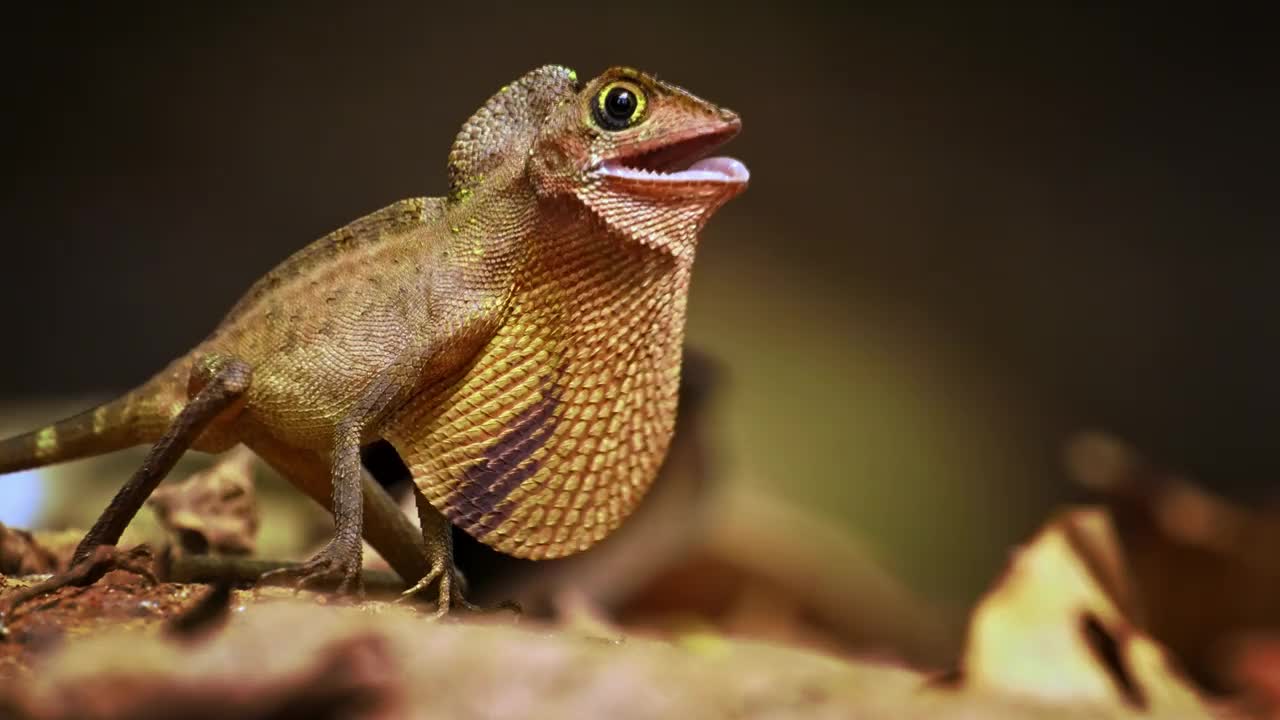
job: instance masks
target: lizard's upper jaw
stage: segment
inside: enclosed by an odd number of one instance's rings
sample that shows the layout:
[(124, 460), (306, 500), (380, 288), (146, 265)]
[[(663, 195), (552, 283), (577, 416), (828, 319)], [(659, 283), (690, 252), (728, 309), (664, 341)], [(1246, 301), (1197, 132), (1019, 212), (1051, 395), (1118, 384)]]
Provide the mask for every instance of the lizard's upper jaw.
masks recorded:
[(741, 124), (736, 118), (679, 133), (667, 134), (626, 147), (618, 154), (599, 163), (593, 173), (638, 192), (673, 192), (684, 193), (692, 191), (731, 195), (744, 190), (749, 180), (749, 171), (743, 163), (731, 157), (707, 157), (710, 152), (736, 135)]

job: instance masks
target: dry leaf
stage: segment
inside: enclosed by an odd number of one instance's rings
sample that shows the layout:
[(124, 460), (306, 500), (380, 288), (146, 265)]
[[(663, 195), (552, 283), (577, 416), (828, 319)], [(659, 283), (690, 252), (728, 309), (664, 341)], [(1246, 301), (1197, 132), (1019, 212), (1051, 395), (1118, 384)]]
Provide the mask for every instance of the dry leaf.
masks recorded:
[(155, 491), (147, 501), (163, 527), (174, 539), (177, 546), (190, 553), (201, 554), (209, 552), (243, 555), (253, 553), (259, 522), (253, 475), (255, 456), (245, 446), (239, 446), (226, 454), (208, 469), (194, 474), (183, 482), (165, 485)]
[(1240, 507), (1206, 492), (1184, 476), (1159, 468), (1122, 440), (1100, 433), (1084, 433), (1068, 447), (1068, 466), (1080, 483), (1104, 495), (1126, 558), (1134, 607), (1130, 616), (1177, 655), (1196, 679), (1214, 691), (1228, 690), (1238, 686), (1228, 649), (1236, 642), (1257, 634), (1272, 635), (1280, 631), (1280, 507)]
[(1124, 593), (1123, 587), (1106, 588), (1093, 568), (1108, 568), (1113, 582), (1123, 582), (1122, 564), (1115, 532), (1105, 511), (1090, 508), (1065, 512), (1015, 555), (1002, 581), (982, 600), (972, 617), (962, 663), (964, 688), (1003, 692), (1074, 704), (1083, 703), (1161, 717), (1210, 717), (1209, 707), (1174, 667), (1167, 652), (1126, 617), (1116, 599)]
[(53, 573), (58, 569), (59, 564), (57, 554), (45, 548), (29, 531), (7, 527), (0, 522), (0, 575), (23, 575)]

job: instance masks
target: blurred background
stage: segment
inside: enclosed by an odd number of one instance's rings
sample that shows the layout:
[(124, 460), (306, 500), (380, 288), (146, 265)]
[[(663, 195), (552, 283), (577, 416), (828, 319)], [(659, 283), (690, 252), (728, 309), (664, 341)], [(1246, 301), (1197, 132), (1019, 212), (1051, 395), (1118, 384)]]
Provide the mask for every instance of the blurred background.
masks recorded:
[[(254, 279), (303, 244), (397, 198), (444, 193), (444, 159), (459, 125), (497, 88), (543, 62), (565, 63), (588, 77), (615, 63), (641, 67), (741, 113), (745, 131), (727, 150), (752, 168), (752, 188), (717, 214), (703, 236), (690, 305), (689, 340), (725, 371), (711, 423), (725, 481), (762, 490), (838, 525), (916, 593), (944, 606), (962, 608), (987, 586), (1009, 554), (1054, 508), (1079, 496), (1063, 468), (1062, 446), (1079, 429), (1104, 428), (1225, 495), (1253, 504), (1275, 498), (1280, 472), (1275, 446), (1280, 324), (1275, 322), (1280, 271), (1276, 76), (1265, 22), (1223, 10), (1083, 10), (1060, 3), (995, 10), (926, 5), (726, 4), (651, 1), (585, 4), (383, 3), (28, 4), (8, 10), (0, 46), (6, 80), (0, 293), (0, 432), (24, 430), (140, 381), (201, 338)], [(26, 480), (0, 479), (6, 522), (18, 522)]]

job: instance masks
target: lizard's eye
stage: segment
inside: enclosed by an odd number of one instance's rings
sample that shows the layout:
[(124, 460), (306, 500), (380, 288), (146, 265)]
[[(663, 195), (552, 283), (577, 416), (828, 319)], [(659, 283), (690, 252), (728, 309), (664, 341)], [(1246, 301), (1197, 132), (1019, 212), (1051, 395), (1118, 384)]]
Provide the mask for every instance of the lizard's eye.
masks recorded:
[(613, 131), (621, 130), (634, 125), (643, 117), (646, 101), (643, 91), (633, 83), (625, 81), (615, 81), (602, 88), (598, 95), (594, 110), (595, 120), (602, 128)]

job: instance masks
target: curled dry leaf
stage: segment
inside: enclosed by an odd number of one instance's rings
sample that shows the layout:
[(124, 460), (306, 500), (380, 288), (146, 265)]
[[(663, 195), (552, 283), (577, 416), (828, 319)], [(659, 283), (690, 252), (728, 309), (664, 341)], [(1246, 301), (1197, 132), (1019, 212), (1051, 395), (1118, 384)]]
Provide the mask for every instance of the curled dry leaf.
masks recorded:
[(1176, 668), (1167, 651), (1134, 624), (1122, 609), (1128, 604), (1127, 576), (1115, 531), (1105, 510), (1079, 509), (1065, 512), (1015, 554), (1004, 578), (982, 600), (972, 616), (962, 663), (962, 681), (965, 688), (990, 690), (1073, 704), (1086, 704), (1139, 716), (1192, 718), (1211, 717), (1210, 708)]
[(1185, 476), (1160, 468), (1122, 440), (1101, 433), (1087, 433), (1077, 437), (1068, 449), (1068, 467), (1081, 484), (1102, 495), (1107, 504), (1126, 558), (1132, 598), (1131, 617), (1172, 650), (1201, 684), (1215, 691), (1235, 691), (1244, 679), (1236, 675), (1232, 651), (1253, 636), (1276, 637), (1280, 629), (1280, 507), (1242, 507), (1210, 494)]
[(43, 574), (55, 572), (60, 566), (58, 556), (37, 540), (31, 532), (6, 526), (0, 522), (0, 575), (24, 575)]
[(222, 457), (208, 469), (194, 474), (182, 482), (164, 486), (155, 491), (147, 501), (161, 524), (174, 539), (176, 545), (188, 553), (250, 554), (254, 551), (259, 522), (253, 475), (255, 458), (252, 452), (243, 446), (238, 446)]

